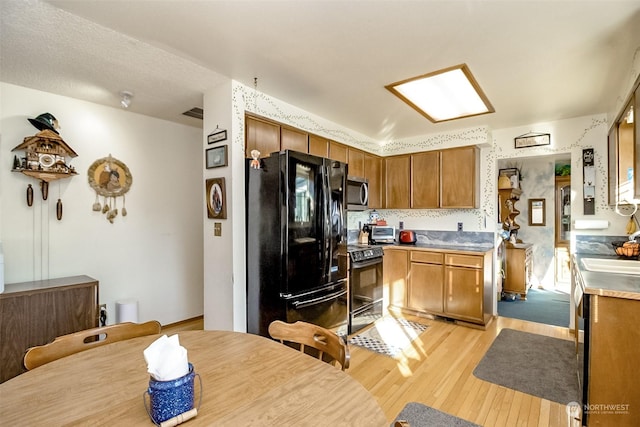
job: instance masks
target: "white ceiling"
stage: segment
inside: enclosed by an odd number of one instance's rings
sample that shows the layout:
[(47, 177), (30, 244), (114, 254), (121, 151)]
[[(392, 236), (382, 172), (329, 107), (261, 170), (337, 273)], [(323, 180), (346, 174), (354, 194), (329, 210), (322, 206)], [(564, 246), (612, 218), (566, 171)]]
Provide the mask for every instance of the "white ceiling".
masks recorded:
[[(617, 110), (621, 88), (629, 85), (630, 71), (636, 50), (640, 45), (640, 1), (586, 1), (477, 1), (372, 1), (205, 1), (33, 0), (0, 0), (0, 81), (117, 107), (121, 89), (135, 93), (130, 111), (201, 127), (202, 121), (184, 116), (180, 113), (202, 104), (202, 93), (228, 77), (252, 87), (257, 76), (258, 90), (378, 140), (396, 139), (482, 125), (498, 129), (601, 113)], [(465, 62), (497, 111), (492, 114), (436, 124), (432, 124), (385, 89), (386, 84)]]

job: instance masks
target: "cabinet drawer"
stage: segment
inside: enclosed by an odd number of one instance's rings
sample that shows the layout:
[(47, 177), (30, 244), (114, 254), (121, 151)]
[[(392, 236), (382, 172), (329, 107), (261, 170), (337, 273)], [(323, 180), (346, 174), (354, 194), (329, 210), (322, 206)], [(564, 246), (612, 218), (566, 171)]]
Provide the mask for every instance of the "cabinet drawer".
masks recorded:
[(418, 262), (436, 264), (443, 264), (443, 253), (432, 252), (420, 251), (411, 251), (411, 262)]
[(483, 257), (471, 255), (451, 254), (446, 254), (445, 261), (446, 265), (452, 265), (464, 267), (475, 268), (482, 268), (483, 264)]

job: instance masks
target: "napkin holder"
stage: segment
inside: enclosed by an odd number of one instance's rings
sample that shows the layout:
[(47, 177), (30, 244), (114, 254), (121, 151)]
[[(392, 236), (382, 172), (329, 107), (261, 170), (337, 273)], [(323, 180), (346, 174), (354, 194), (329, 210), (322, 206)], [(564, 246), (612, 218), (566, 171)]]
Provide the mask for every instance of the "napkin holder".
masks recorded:
[[(198, 409), (194, 407), (194, 380), (197, 375), (200, 385), (200, 396), (198, 407), (199, 408), (202, 397), (202, 381), (199, 374), (195, 374), (193, 365), (189, 362), (189, 372), (185, 375), (179, 378), (167, 381), (158, 381), (151, 377), (149, 381), (149, 387), (143, 394), (143, 401), (148, 414), (152, 422), (156, 425), (162, 427), (170, 427), (183, 423), (196, 416)], [(149, 405), (145, 396), (145, 395), (149, 395)]]

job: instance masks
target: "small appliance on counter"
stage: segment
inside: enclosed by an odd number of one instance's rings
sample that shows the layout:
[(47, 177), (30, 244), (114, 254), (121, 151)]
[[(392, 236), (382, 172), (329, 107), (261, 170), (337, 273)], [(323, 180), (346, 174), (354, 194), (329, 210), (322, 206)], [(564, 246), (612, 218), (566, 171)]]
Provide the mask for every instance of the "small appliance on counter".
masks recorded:
[(415, 244), (417, 241), (417, 237), (415, 232), (410, 230), (402, 230), (399, 232), (398, 243), (403, 244)]
[(395, 243), (395, 227), (386, 225), (376, 225), (371, 227), (370, 238), (371, 244), (391, 244)]

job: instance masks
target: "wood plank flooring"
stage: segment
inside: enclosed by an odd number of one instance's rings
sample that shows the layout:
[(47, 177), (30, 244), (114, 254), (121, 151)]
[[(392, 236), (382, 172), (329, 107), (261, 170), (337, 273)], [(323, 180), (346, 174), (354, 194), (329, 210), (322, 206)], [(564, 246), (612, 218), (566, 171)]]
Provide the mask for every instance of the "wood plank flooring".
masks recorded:
[[(389, 422), (393, 421), (406, 403), (416, 401), (483, 426), (570, 426), (565, 405), (542, 399), (480, 380), (473, 375), (473, 371), (502, 328), (508, 328), (571, 340), (569, 329), (513, 319), (498, 317), (483, 331), (438, 320), (404, 315), (408, 319), (430, 325), (404, 354), (394, 359), (351, 345), (351, 366), (346, 372), (363, 385), (377, 399)], [(163, 327), (163, 332), (170, 334), (186, 330), (203, 329), (202, 317)]]
[(374, 395), (391, 423), (407, 402), (414, 401), (424, 404), (483, 426), (570, 426), (565, 406), (480, 380), (473, 375), (473, 371), (484, 355), (502, 328), (510, 328), (565, 339), (572, 339), (569, 329), (513, 319), (498, 317), (483, 331), (442, 321), (403, 315), (408, 319), (430, 325), (429, 329), (422, 334), (404, 354), (394, 359), (374, 353), (356, 346), (350, 346), (351, 364), (347, 372)]

